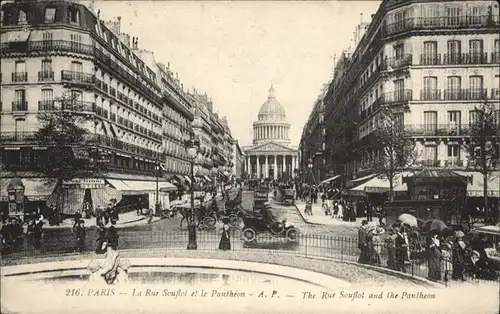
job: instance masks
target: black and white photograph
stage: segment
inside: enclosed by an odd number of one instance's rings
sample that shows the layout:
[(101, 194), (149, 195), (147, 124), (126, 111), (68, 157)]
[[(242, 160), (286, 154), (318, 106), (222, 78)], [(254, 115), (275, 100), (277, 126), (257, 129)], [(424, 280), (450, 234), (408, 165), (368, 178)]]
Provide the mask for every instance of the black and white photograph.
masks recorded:
[(326, 0), (322, 1), (86, 0), (1, 0), (0, 34), (0, 312), (5, 314), (224, 313), (326, 313), (459, 313), (495, 314), (500, 310), (500, 15), (499, 0)]

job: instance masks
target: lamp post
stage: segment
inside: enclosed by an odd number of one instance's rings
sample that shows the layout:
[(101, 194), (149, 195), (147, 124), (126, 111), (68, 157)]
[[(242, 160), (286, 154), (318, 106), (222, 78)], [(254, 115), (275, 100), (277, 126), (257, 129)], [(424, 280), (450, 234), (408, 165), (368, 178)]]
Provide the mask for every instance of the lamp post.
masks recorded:
[(158, 160), (157, 159), (155, 167), (156, 181), (156, 186), (155, 205), (155, 213), (156, 215), (159, 214), (160, 209), (159, 196), (159, 174), (160, 168)]
[[(309, 172), (311, 176), (313, 175), (312, 170), (313, 166), (312, 159), (310, 159), (308, 160), (308, 164), (307, 166), (309, 170)], [(311, 179), (310, 185), (313, 185), (311, 184), (313, 183)]]
[(195, 210), (194, 187), (195, 182), (194, 173), (194, 166), (195, 160), (199, 153), (200, 149), (200, 141), (195, 135), (192, 130), (190, 133), (190, 138), (185, 141), (187, 155), (190, 161), (191, 192), (191, 207), (188, 219), (188, 243), (187, 250), (197, 250), (196, 233)]

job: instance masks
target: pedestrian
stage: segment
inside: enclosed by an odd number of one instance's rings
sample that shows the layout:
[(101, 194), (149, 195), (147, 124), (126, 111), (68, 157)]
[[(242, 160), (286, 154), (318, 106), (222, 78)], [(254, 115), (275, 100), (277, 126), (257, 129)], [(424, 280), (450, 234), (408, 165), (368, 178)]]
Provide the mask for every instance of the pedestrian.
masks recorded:
[(406, 233), (401, 226), (398, 226), (397, 234), (395, 238), (396, 270), (406, 273), (406, 266), (409, 262), (409, 253), (408, 255), (409, 246), (408, 239)]
[(75, 233), (77, 240), (77, 245), (75, 249), (75, 251), (80, 251), (78, 252), (83, 253), (85, 249), (85, 246), (86, 232), (84, 224), (84, 220), (80, 220), (77, 224), (73, 229)]
[(458, 280), (465, 281), (464, 274), (464, 265), (466, 249), (466, 245), (464, 241), (463, 242), (464, 234), (462, 231), (457, 231), (455, 234), (456, 241), (453, 243), (452, 250), (452, 280)]
[(362, 263), (365, 264), (370, 262), (369, 250), (368, 243), (368, 229), (367, 231), (368, 222), (364, 219), (361, 224), (361, 226), (358, 231), (358, 249), (360, 249), (360, 255), (358, 259), (358, 263)]
[(372, 204), (368, 204), (366, 207), (366, 214), (367, 220), (368, 222), (372, 222), (373, 220), (373, 213), (374, 209)]
[(432, 280), (437, 281), (441, 280), (441, 248), (440, 241), (438, 237), (440, 235), (435, 230), (427, 240), (427, 246), (428, 253), (427, 251), (428, 261), (428, 279)]
[(75, 228), (79, 222), (81, 220), (82, 216), (80, 212), (80, 210), (76, 210), (75, 214), (74, 215), (74, 223), (73, 228)]
[(96, 226), (102, 226), (102, 219), (103, 211), (101, 206), (99, 205), (98, 205), (95, 212), (96, 220)]
[(221, 238), (219, 245), (219, 250), (221, 250), (226, 251), (231, 249), (230, 237), (229, 232), (230, 229), (229, 224), (229, 219), (225, 218), (223, 220), (223, 224)]
[(115, 220), (110, 220), (109, 224), (107, 225), (106, 238), (107, 242), (108, 240), (108, 245), (115, 250), (116, 250), (118, 246), (119, 236), (117, 232), (117, 229), (115, 228), (116, 222)]
[(33, 227), (33, 244), (35, 249), (39, 249), (41, 246), (41, 242), (43, 235), (43, 224), (44, 224), (42, 220), (38, 220), (40, 221), (36, 221)]

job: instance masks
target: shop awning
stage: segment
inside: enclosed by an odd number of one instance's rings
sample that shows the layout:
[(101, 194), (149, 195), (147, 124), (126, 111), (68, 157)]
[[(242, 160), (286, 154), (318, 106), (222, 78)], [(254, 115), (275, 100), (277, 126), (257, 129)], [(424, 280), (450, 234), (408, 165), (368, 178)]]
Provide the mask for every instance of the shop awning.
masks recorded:
[(346, 187), (353, 187), (364, 182), (373, 178), (377, 175), (375, 174), (371, 174), (362, 177), (351, 180), (348, 181), (346, 185), (348, 186)]
[(61, 209), (63, 214), (74, 215), (78, 209), (78, 211), (82, 209), (85, 193), (85, 189), (62, 189), (62, 199), (61, 197), (62, 202)]
[[(390, 184), (389, 180), (385, 178), (374, 177), (366, 182), (356, 187), (351, 189), (353, 195), (361, 194), (366, 193), (384, 193), (389, 191)], [(411, 172), (406, 171), (396, 175), (393, 180), (393, 190), (396, 191), (396, 186), (400, 191), (404, 191), (405, 186), (402, 182), (402, 177), (412, 175)]]
[[(52, 195), (57, 184), (58, 180), (51, 178), (23, 178), (22, 181), (24, 185), (25, 189), (24, 195), (31, 201), (46, 201), (50, 195)], [(2, 178), (0, 181), (0, 185), (1, 189), (0, 192), (2, 201), (8, 201), (7, 186), (12, 178)]]
[(333, 181), (337, 179), (343, 175), (340, 174), (338, 175), (336, 175), (332, 177), (322, 181), (319, 185), (322, 185)]
[[(125, 195), (136, 195), (143, 194), (151, 192), (156, 192), (156, 181), (147, 181), (125, 180), (107, 179), (108, 182), (116, 189), (120, 191)], [(168, 182), (164, 181), (158, 181), (158, 189), (161, 189), (163, 191), (171, 191), (178, 189), (174, 185)]]
[(213, 181), (209, 178), (209, 177), (205, 175), (204, 177), (206, 181), (211, 182)]
[(188, 177), (190, 176), (184, 176), (185, 180), (189, 182), (189, 184), (192, 184), (192, 182), (191, 178)]
[[(483, 184), (484, 176), (480, 172), (474, 171), (454, 171), (461, 175), (468, 176), (472, 176), (472, 183), (467, 184), (467, 195), (470, 197), (484, 197), (483, 189), (484, 183)], [(500, 171), (492, 171), (488, 176), (487, 190), (488, 196), (495, 197), (500, 197)]]
[(31, 33), (31, 31), (11, 31), (13, 32), (9, 32), (6, 38), (2, 38), (2, 42), (25, 42), (28, 40)]
[(174, 177), (178, 182), (183, 183), (185, 182), (183, 181), (187, 180), (182, 176), (175, 174)]

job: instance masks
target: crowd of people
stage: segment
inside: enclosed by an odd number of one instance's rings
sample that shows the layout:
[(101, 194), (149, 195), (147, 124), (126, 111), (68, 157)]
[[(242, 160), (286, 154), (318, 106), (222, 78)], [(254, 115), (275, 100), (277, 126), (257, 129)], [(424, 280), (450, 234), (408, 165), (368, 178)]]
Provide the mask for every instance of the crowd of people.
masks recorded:
[(358, 247), (360, 254), (358, 259), (359, 263), (383, 266), (406, 273), (410, 267), (427, 268), (427, 278), (434, 281), (446, 280), (450, 279), (463, 281), (469, 278), (495, 280), (498, 276), (489, 262), (485, 249), (488, 237), (473, 231), (466, 236), (463, 231), (445, 232), (436, 230), (428, 232), (423, 235), (403, 224), (395, 223), (389, 228), (369, 224), (367, 220), (363, 220), (358, 231)]

